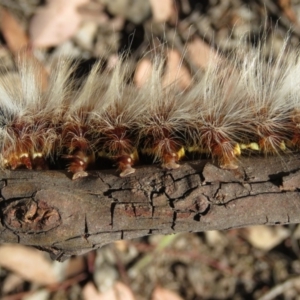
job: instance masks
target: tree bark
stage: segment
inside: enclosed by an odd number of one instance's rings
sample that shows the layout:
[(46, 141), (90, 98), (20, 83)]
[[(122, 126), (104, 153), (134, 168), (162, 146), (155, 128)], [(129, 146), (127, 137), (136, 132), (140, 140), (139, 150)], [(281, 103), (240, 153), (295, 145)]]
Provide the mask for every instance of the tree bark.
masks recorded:
[(221, 230), (259, 224), (271, 225), (278, 224), (300, 223), (300, 196), (298, 190), (300, 186), (300, 154), (281, 157), (270, 157), (242, 158), (238, 170), (222, 170), (208, 161), (196, 161), (183, 163), (179, 169), (171, 171), (165, 171), (155, 166), (140, 167), (131, 177), (119, 178), (115, 170), (90, 172), (88, 177), (72, 181), (69, 174), (63, 171), (35, 171), (21, 170), (0, 172), (1, 200), (0, 205), (0, 243), (19, 243), (30, 245), (49, 252), (53, 258), (61, 261), (71, 256), (85, 253), (117, 240), (135, 238), (153, 234), (168, 234), (182, 232), (197, 232), (209, 230)]

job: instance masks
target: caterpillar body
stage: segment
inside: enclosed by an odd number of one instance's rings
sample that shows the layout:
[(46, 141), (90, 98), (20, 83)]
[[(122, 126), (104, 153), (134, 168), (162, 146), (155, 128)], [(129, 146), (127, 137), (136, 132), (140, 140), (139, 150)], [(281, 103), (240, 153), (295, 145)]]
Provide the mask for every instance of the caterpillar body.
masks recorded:
[(114, 162), (120, 172), (120, 177), (134, 173), (139, 157), (148, 156), (155, 162), (159, 162), (164, 169), (178, 169), (180, 159), (190, 152), (203, 153), (213, 158), (222, 169), (236, 169), (239, 164), (239, 156), (244, 153), (259, 152), (266, 155), (298, 150), (300, 146), (300, 67), (297, 50), (288, 50), (288, 38), (276, 57), (265, 58), (259, 49), (251, 49), (238, 54), (232, 54), (227, 57), (212, 57), (204, 74), (193, 81), (190, 87), (182, 90), (178, 82), (179, 78), (166, 86), (163, 80), (166, 59), (160, 56), (154, 58), (151, 69), (144, 84), (140, 87), (134, 84), (126, 66), (126, 59), (120, 59), (109, 75), (100, 61), (95, 64), (83, 84), (76, 89), (76, 81), (72, 76), (75, 67), (71, 60), (60, 59), (59, 66), (53, 69), (46, 90), (41, 87), (39, 70), (34, 62), (29, 60), (18, 65), (18, 74), (12, 78), (2, 73), (0, 80), (0, 165), (2, 169), (48, 169), (50, 164), (56, 166), (55, 161), (63, 158), (67, 170), (73, 174), (73, 179), (86, 176), (89, 169), (101, 167), (101, 158), (106, 158)]

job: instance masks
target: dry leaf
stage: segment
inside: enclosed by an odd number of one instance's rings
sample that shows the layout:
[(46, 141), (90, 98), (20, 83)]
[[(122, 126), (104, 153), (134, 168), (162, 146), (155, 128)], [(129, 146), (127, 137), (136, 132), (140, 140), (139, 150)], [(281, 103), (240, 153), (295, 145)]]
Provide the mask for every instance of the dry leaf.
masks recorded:
[(282, 8), (283, 12), (286, 16), (292, 23), (297, 25), (298, 24), (298, 20), (297, 15), (294, 9), (293, 8), (292, 1), (290, 0), (279, 0), (278, 3), (281, 8)]
[(92, 282), (89, 282), (83, 287), (82, 292), (82, 296), (84, 300), (102, 300), (104, 299), (95, 286)]
[(44, 47), (55, 46), (65, 41), (71, 37), (75, 34), (82, 20), (80, 13), (78, 11), (78, 7), (86, 3), (90, 0), (48, 0), (46, 6), (42, 8), (38, 9), (36, 14), (33, 18), (30, 24), (29, 30), (31, 39), (33, 46), (38, 47)]
[(206, 240), (207, 244), (213, 247), (216, 245), (217, 245), (223, 249), (228, 245), (228, 238), (221, 232), (217, 230), (213, 230), (211, 231), (207, 231), (204, 233), (205, 235)]
[(280, 244), (283, 240), (287, 238), (290, 234), (289, 230), (283, 227), (279, 227), (259, 226), (253, 226), (249, 228), (247, 228), (247, 240), (256, 248), (263, 250), (268, 251)]
[(127, 240), (121, 240), (114, 242), (114, 245), (117, 250), (121, 252), (126, 252), (128, 249), (130, 244), (129, 244)]
[(94, 42), (95, 36), (97, 32), (98, 28), (97, 24), (94, 22), (84, 22), (84, 23), (76, 33), (75, 37), (74, 38), (77, 44), (78, 43), (82, 48), (92, 51), (94, 47)]
[(4, 37), (9, 49), (14, 55), (18, 54), (18, 52), (27, 47), (29, 43), (29, 40), (23, 28), (20, 24), (11, 14), (11, 13), (3, 8), (1, 8), (1, 15), (0, 13), (1, 25), (2, 33)]
[(156, 287), (154, 291), (153, 292), (152, 296), (152, 300), (184, 300), (174, 292), (170, 290), (159, 287)]
[(83, 273), (85, 271), (86, 267), (85, 263), (84, 256), (76, 256), (69, 260), (65, 270), (65, 277), (68, 278), (75, 276), (77, 274)]
[(83, 18), (84, 21), (92, 22), (96, 25), (99, 24), (103, 24), (109, 21), (109, 16), (104, 12), (105, 8), (105, 7), (102, 3), (96, 2), (88, 2), (87, 4), (83, 5), (81, 5), (78, 9), (78, 11)]
[(169, 50), (167, 54), (168, 59), (167, 62), (165, 73), (163, 77), (163, 86), (167, 86), (172, 83), (177, 82), (180, 88), (183, 90), (187, 88), (191, 85), (192, 81), (192, 78), (188, 70), (184, 64), (183, 63), (182, 58), (179, 52), (175, 50)]
[(124, 284), (120, 282), (117, 282), (114, 286), (114, 287), (103, 293), (99, 293), (94, 285), (90, 282), (84, 286), (82, 293), (83, 293), (83, 299), (86, 300), (121, 300), (119, 299), (126, 300), (135, 300), (135, 299), (130, 289)]
[(9, 49), (14, 55), (16, 61), (20, 63), (20, 62), (30, 60), (34, 61), (38, 75), (39, 73), (40, 79), (41, 88), (45, 90), (48, 83), (48, 74), (45, 69), (42, 63), (39, 62), (34, 56), (31, 47), (29, 47), (29, 39), (26, 34), (22, 27), (19, 23), (10, 13), (10, 12), (2, 8), (0, 16), (2, 32), (4, 36)]
[(171, 17), (174, 12), (173, 7), (173, 0), (150, 0), (150, 3), (154, 20), (157, 22), (167, 22)]
[(201, 39), (199, 38), (195, 38), (194, 40), (188, 43), (187, 44), (187, 51), (192, 62), (199, 67), (205, 69), (207, 68), (209, 63), (211, 62), (212, 58), (214, 58), (216, 62), (217, 63), (220, 58), (215, 50), (206, 43)]
[(134, 82), (137, 87), (142, 87), (149, 78), (153, 67), (152, 64), (151, 60), (146, 58), (144, 58), (139, 62), (138, 62), (134, 76)]
[(53, 284), (57, 282), (57, 279), (55, 275), (52, 267), (52, 263), (47, 260), (42, 252), (32, 248), (16, 244), (6, 244), (0, 246), (0, 266), (8, 269), (14, 272), (29, 281), (43, 285)]

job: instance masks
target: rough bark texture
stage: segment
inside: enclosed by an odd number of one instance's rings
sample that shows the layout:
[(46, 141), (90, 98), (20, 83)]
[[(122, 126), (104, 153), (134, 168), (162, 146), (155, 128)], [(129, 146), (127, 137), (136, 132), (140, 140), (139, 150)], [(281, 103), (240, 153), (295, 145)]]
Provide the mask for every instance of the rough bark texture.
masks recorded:
[(49, 252), (55, 260), (63, 260), (72, 255), (82, 254), (117, 240), (134, 238), (152, 234), (168, 234), (180, 232), (195, 232), (218, 229), (227, 229), (258, 224), (272, 225), (277, 224), (300, 223), (300, 195), (298, 191), (300, 187), (300, 154), (282, 157), (254, 158), (243, 158), (239, 169), (232, 171), (220, 169), (208, 161), (184, 163), (178, 170), (167, 172), (153, 166), (141, 167), (129, 178), (119, 178), (114, 170), (97, 172), (91, 172), (90, 176), (73, 182), (68, 173), (61, 171), (51, 171), (39, 172), (22, 170), (0, 173), (1, 200), (0, 205), (1, 220), (0, 229), (0, 242), (20, 243), (33, 246)]

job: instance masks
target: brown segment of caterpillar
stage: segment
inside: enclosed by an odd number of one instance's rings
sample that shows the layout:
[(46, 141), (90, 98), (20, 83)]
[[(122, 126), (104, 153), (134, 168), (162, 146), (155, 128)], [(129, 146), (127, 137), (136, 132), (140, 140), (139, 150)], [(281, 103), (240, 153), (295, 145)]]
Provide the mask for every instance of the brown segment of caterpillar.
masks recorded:
[[(23, 168), (39, 170), (44, 170), (49, 168), (46, 159), (50, 157), (53, 151), (53, 145), (56, 139), (56, 133), (54, 128), (47, 128), (43, 125), (36, 123), (29, 124), (24, 121), (16, 121), (10, 126), (8, 124), (6, 131), (4, 139), (3, 137), (2, 150), (3, 167), (12, 169)], [(8, 136), (9, 134), (9, 138), (5, 138)]]
[(258, 145), (260, 151), (266, 155), (271, 154), (279, 154), (287, 150), (287, 144), (291, 144), (290, 140), (293, 125), (291, 121), (295, 103), (291, 102), (292, 93), (295, 93), (297, 89), (289, 87), (291, 79), (291, 72), (293, 67), (296, 62), (296, 52), (289, 52), (286, 40), (276, 57), (271, 57), (266, 59), (262, 56), (264, 44), (254, 51), (250, 50), (246, 54), (240, 73), (241, 82), (242, 89), (246, 91), (245, 97), (249, 112), (248, 119), (244, 119), (244, 123), (250, 124), (251, 130), (251, 134), (249, 138)]
[[(68, 161), (67, 167), (67, 171), (73, 173), (73, 180), (89, 175), (86, 171), (88, 169), (95, 163), (96, 154), (95, 153), (95, 148), (97, 139), (94, 135), (91, 125), (91, 113), (94, 109), (98, 99), (102, 97), (105, 89), (105, 76), (100, 71), (102, 67), (102, 62), (100, 61), (95, 64), (84, 82), (78, 90), (76, 89), (63, 99), (63, 106), (65, 110), (62, 115), (60, 123), (61, 123), (61, 128), (60, 149), (61, 157)], [(74, 87), (75, 83), (74, 81), (70, 81), (68, 85)]]
[(63, 108), (62, 104), (70, 91), (70, 87), (68, 83), (68, 79), (73, 70), (69, 60), (61, 60), (58, 67), (54, 67), (47, 87), (42, 86), (44, 75), (40, 68), (40, 64), (32, 59), (25, 60), (20, 58), (18, 65), (18, 72), (11, 77), (6, 74), (1, 74), (0, 83), (0, 117), (1, 167), (13, 169), (19, 168), (36, 169), (48, 169), (48, 161), (54, 158), (57, 153), (57, 147), (60, 135), (58, 128), (58, 123), (60, 125)]
[[(46, 170), (49, 168), (47, 160), (52, 159), (54, 152), (54, 146), (56, 142), (57, 138), (57, 133), (54, 126), (46, 118), (42, 120), (36, 119), (31, 126), (23, 127), (27, 132), (26, 134), (28, 138), (27, 149), (29, 149), (29, 153), (28, 162), (34, 170)], [(24, 165), (29, 169), (29, 165)], [(20, 133), (23, 131), (19, 131), (19, 135)]]
[[(1, 167), (15, 169), (21, 166), (32, 170), (32, 165), (30, 156), (32, 149), (32, 139), (31, 135), (33, 123), (32, 117), (28, 116), (27, 109), (28, 99), (31, 95), (31, 91), (27, 95), (23, 95), (23, 90), (28, 84), (28, 80), (21, 79), (21, 73), (18, 73), (17, 76), (8, 77), (2, 76), (0, 86), (1, 122)], [(33, 83), (33, 84), (35, 88), (35, 83)]]
[(114, 124), (110, 129), (97, 126), (101, 133), (98, 144), (101, 151), (98, 152), (98, 155), (110, 158), (115, 162), (117, 166), (120, 171), (120, 176), (124, 177), (135, 172), (133, 166), (138, 160), (138, 153), (134, 143), (133, 142), (135, 138), (131, 131), (134, 128), (129, 128), (123, 125)]
[(34, 120), (30, 123), (24, 119), (19, 121), (15, 119), (11, 125), (7, 125), (6, 132), (3, 139), (2, 150), (2, 155), (4, 167), (13, 169), (22, 168), (41, 170), (48, 169), (48, 164), (45, 159), (48, 158), (52, 155), (53, 149), (53, 145), (55, 142), (57, 137), (55, 129), (51, 125), (48, 127), (44, 120), (41, 122)]
[(172, 132), (172, 129), (165, 124), (163, 124), (166, 119), (162, 116), (158, 117), (163, 121), (153, 121), (152, 125), (149, 123), (145, 125), (149, 128), (144, 128), (141, 137), (141, 144), (146, 148), (142, 149), (143, 153), (150, 155), (154, 157), (154, 161), (160, 161), (162, 167), (169, 170), (176, 169), (179, 167), (178, 161), (184, 156), (185, 152), (183, 147), (184, 143), (176, 134)]
[(20, 167), (24, 167), (28, 169), (32, 169), (32, 164), (30, 154), (32, 147), (32, 142), (30, 134), (32, 130), (28, 130), (28, 124), (14, 122), (13, 124), (7, 126), (7, 134), (10, 138), (8, 139), (4, 137), (3, 142), (2, 154), (3, 158), (3, 163), (6, 168), (10, 168), (13, 170)]
[(92, 140), (88, 126), (83, 124), (77, 123), (73, 120), (68, 122), (63, 125), (62, 134), (61, 136), (63, 148), (66, 149), (67, 154), (62, 155), (62, 158), (68, 159), (67, 170), (75, 175), (71, 178), (75, 179), (89, 175), (86, 170), (89, 166), (95, 162), (95, 154), (91, 146)]
[[(58, 100), (53, 99), (47, 91), (44, 93), (41, 86), (41, 71), (36, 61), (30, 59), (27, 61), (20, 59), (18, 63), (18, 72), (12, 76), (5, 76), (3, 73), (0, 80), (0, 108), (1, 114), (0, 118), (1, 164), (2, 168), (9, 168), (14, 169), (18, 168), (37, 169), (47, 169), (48, 165), (46, 159), (52, 157), (57, 136), (56, 130), (51, 119), (51, 107), (57, 107)], [(56, 74), (66, 75), (64, 72), (65, 68), (61, 68), (58, 72), (53, 72)], [(59, 86), (50, 85), (49, 89), (55, 88)]]
[(136, 124), (140, 114), (139, 107), (136, 102), (138, 93), (132, 84), (128, 84), (129, 78), (129, 74), (124, 61), (124, 57), (121, 57), (112, 71), (112, 75), (108, 86), (103, 94), (103, 97), (99, 98), (91, 117), (95, 136), (98, 136), (97, 147), (99, 157), (104, 156), (114, 161), (120, 171), (120, 176), (123, 177), (135, 172), (133, 166), (138, 160), (138, 154), (136, 146)]
[(274, 105), (279, 107), (278, 119), (275, 124), (281, 124), (280, 129), (281, 139), (283, 142), (281, 145), (282, 149), (286, 148), (293, 150), (300, 150), (300, 74), (299, 51), (294, 49), (287, 49), (288, 45), (288, 40), (286, 40), (283, 50), (287, 51), (281, 51), (281, 55), (277, 69), (277, 78), (280, 77), (280, 83), (276, 82), (277, 86), (277, 94), (279, 91), (279, 97), (274, 104)]
[(156, 57), (153, 64), (153, 68), (148, 79), (140, 89), (139, 93), (138, 102), (137, 102), (141, 109), (138, 123), (139, 147), (143, 153), (147, 154), (154, 157), (154, 161), (160, 162), (163, 168), (171, 170), (179, 167), (178, 161), (185, 155), (184, 149), (185, 141), (183, 135), (185, 124), (189, 121), (188, 110), (182, 92), (176, 87), (176, 81), (165, 87), (162, 82), (163, 71), (165, 60), (160, 57)]
[(298, 108), (294, 108), (291, 115), (292, 128), (291, 132), (293, 133), (290, 142), (292, 147), (298, 149), (300, 148), (300, 112)]
[(249, 113), (245, 103), (245, 93), (240, 87), (239, 82), (240, 78), (235, 66), (225, 61), (216, 63), (213, 56), (204, 75), (185, 96), (190, 104), (191, 109), (189, 113), (192, 120), (190, 123), (188, 133), (190, 135), (188, 149), (189, 151), (194, 152), (206, 153), (216, 159), (221, 168), (228, 169), (234, 169), (238, 168), (238, 156), (241, 154), (240, 143), (245, 141), (246, 133), (250, 131), (250, 127), (245, 123), (243, 127), (241, 125)]

